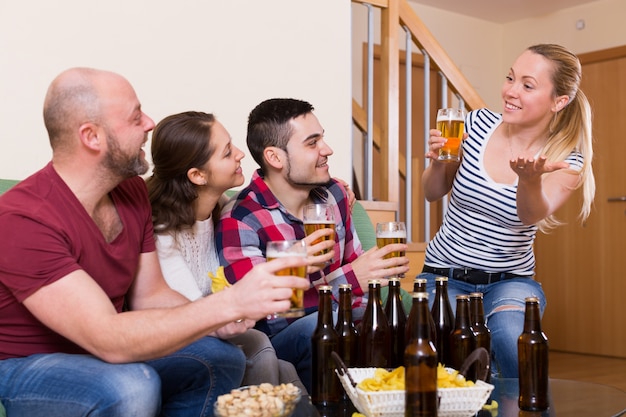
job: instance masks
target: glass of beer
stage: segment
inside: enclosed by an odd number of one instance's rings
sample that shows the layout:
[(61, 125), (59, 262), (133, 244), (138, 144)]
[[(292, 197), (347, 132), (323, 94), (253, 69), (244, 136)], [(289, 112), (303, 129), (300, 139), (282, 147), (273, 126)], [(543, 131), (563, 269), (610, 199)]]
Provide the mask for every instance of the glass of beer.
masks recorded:
[[(305, 232), (307, 236), (320, 229), (329, 228), (333, 230), (333, 234), (316, 239), (311, 245), (314, 245), (326, 240), (334, 239), (335, 223), (333, 207), (331, 204), (321, 203), (306, 205), (303, 212), (303, 220)], [(324, 264), (316, 264), (315, 266), (322, 268), (331, 264), (333, 260), (330, 260)], [(315, 255), (327, 253), (330, 249), (327, 249)]]
[[(267, 243), (266, 250), (266, 258), (268, 262), (274, 259), (282, 257), (289, 257), (296, 256), (306, 258), (308, 253), (305, 240), (283, 240), (281, 241), (271, 241)], [(304, 290), (300, 289), (293, 289), (290, 309), (284, 312), (275, 313), (275, 317), (302, 317), (304, 314)], [(306, 279), (306, 265), (288, 268), (275, 272), (279, 276), (289, 276), (287, 275), (297, 276)]]
[[(405, 222), (383, 222), (381, 223), (377, 223), (376, 228), (376, 237), (377, 247), (381, 248), (389, 244), (400, 243), (406, 244), (407, 236)], [(383, 257), (385, 259), (405, 256), (405, 251), (395, 251)], [(399, 277), (405, 277), (402, 273)]]
[(443, 161), (460, 161), (461, 147), (464, 131), (464, 127), (465, 111), (462, 109), (446, 108), (444, 109), (439, 109), (437, 114), (436, 125), (437, 129), (441, 131), (443, 137), (447, 139), (447, 141), (441, 149), (440, 147), (438, 160)]

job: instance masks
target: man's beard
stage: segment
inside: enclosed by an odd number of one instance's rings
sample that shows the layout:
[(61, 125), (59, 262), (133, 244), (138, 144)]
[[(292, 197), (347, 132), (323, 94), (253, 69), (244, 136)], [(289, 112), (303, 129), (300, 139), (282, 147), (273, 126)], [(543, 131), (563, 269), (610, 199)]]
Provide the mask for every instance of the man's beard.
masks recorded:
[(104, 166), (115, 174), (125, 179), (146, 173), (149, 167), (148, 163), (141, 155), (139, 151), (134, 155), (128, 155), (123, 152), (116, 137), (107, 131), (107, 139), (108, 151), (104, 160)]
[(312, 189), (318, 187), (327, 185), (330, 179), (325, 181), (319, 182), (311, 182), (311, 180), (306, 178), (297, 180), (291, 174), (291, 162), (288, 156), (286, 163), (287, 164), (286, 171), (286, 176), (287, 182), (294, 186), (299, 187), (307, 187)]

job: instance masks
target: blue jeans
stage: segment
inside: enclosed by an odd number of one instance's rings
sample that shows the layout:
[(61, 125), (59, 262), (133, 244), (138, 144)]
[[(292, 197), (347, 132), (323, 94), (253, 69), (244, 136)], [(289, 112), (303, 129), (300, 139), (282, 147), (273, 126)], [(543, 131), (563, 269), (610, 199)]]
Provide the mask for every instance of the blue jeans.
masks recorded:
[(206, 337), (166, 357), (144, 363), (112, 364), (104, 362), (90, 355), (77, 355), (57, 353), (32, 355), (24, 358), (7, 359), (0, 361), (0, 399), (10, 417), (69, 417), (87, 416), (96, 417), (213, 416), (213, 402), (218, 396), (239, 386), (245, 369), (245, 356), (240, 349), (227, 342), (214, 338)]
[[(492, 375), (504, 378), (518, 378), (518, 369), (517, 341), (523, 329), (526, 297), (535, 296), (539, 298), (542, 316), (546, 305), (546, 298), (540, 283), (530, 278), (516, 278), (483, 285), (474, 285), (448, 277), (448, 294), (452, 308), (456, 315), (456, 296), (473, 292), (482, 292), (485, 314), (487, 325), (491, 332), (491, 352), (492, 356), (491, 367)], [(427, 279), (427, 290), (429, 294), (429, 303), (432, 309), (435, 292), (435, 279), (437, 275), (430, 273), (420, 273), (418, 277)]]
[(298, 319), (270, 337), (278, 358), (292, 363), (296, 369), (301, 381), (309, 393), (312, 393), (312, 349), (311, 338), (317, 325), (318, 312), (316, 311)]

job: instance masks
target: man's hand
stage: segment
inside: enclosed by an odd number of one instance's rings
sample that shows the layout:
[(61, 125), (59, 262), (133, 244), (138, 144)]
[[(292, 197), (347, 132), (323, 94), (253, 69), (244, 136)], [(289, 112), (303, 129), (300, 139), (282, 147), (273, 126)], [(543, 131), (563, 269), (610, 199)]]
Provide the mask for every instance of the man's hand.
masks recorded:
[(304, 266), (308, 264), (306, 258), (300, 257), (285, 257), (275, 259), (269, 262), (258, 264), (231, 287), (227, 288), (216, 295), (227, 294), (232, 300), (233, 307), (241, 319), (247, 319), (255, 321), (266, 317), (277, 312), (282, 312), (290, 309), (290, 299), (294, 288), (306, 290), (311, 286), (308, 279), (291, 275), (287, 276), (278, 276), (274, 273), (286, 268)]
[[(307, 271), (307, 275), (318, 271), (324, 268), (327, 264), (332, 262), (334, 255), (334, 247), (335, 243), (334, 234), (334, 230), (329, 228), (322, 229), (319, 229), (306, 237), (304, 239), (307, 245), (307, 257), (309, 264)], [(323, 240), (323, 238), (328, 236), (328, 240)], [(328, 253), (321, 253), (327, 249)]]
[(374, 279), (380, 279), (383, 286), (387, 285), (387, 277), (396, 276), (408, 272), (409, 268), (409, 260), (407, 256), (383, 259), (384, 256), (396, 251), (406, 251), (408, 247), (406, 244), (397, 243), (387, 245), (382, 248), (374, 247), (364, 253), (351, 263), (355, 274), (363, 291), (367, 291), (368, 287), (368, 281)]
[(248, 330), (254, 327), (256, 322), (252, 320), (242, 319), (228, 324), (217, 330), (213, 335), (221, 339), (228, 339), (239, 335), (244, 333)]

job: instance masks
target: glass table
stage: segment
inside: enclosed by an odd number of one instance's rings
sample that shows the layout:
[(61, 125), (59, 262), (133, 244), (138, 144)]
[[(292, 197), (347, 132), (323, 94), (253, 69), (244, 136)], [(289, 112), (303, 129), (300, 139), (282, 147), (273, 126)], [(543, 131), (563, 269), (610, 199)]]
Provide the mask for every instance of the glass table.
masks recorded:
[[(495, 379), (491, 382), (495, 387), (492, 398), (499, 402), (497, 417), (551, 417), (556, 416), (563, 417), (614, 417), (626, 415), (626, 392), (610, 386), (586, 382), (558, 379), (550, 379), (549, 391), (550, 403), (550, 408), (543, 412), (527, 412), (519, 410), (518, 405), (519, 386), (517, 379)], [(490, 417), (494, 415), (481, 410), (478, 417)]]
[[(493, 412), (482, 410), (475, 417), (611, 417), (626, 416), (626, 393), (614, 387), (594, 383), (557, 379), (550, 379), (550, 408), (543, 412), (532, 412), (520, 411), (518, 407), (518, 396), (519, 388), (517, 379), (497, 379), (490, 381), (495, 387), (491, 397), (498, 402), (498, 409)], [(337, 407), (325, 409), (318, 408), (311, 404), (309, 397), (301, 399), (292, 417), (351, 417), (355, 410), (352, 404), (345, 404), (341, 407)]]

